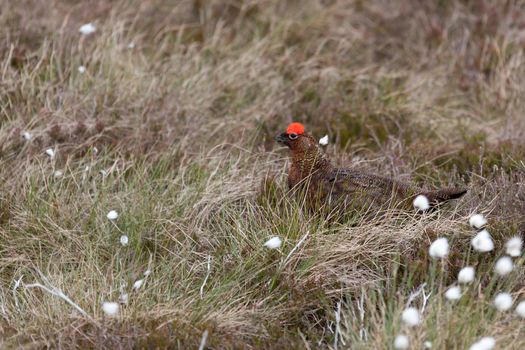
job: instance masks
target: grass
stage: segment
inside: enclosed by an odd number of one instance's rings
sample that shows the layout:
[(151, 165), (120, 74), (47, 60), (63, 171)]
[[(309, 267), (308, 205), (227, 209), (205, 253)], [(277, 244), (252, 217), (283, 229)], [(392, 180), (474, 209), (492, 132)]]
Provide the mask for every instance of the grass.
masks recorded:
[[(198, 348), (205, 331), (208, 348), (313, 348), (391, 349), (398, 333), (408, 334), (411, 349), (421, 349), (424, 341), (432, 341), (434, 349), (467, 348), (484, 336), (494, 336), (498, 348), (520, 349), (525, 347), (524, 323), (512, 311), (499, 312), (491, 305), (495, 293), (509, 291), (517, 301), (524, 299), (523, 255), (510, 276), (496, 278), (492, 269), (510, 236), (524, 235), (525, 191), (525, 121), (523, 29), (525, 5), (522, 1), (320, 1), (162, 1), (58, 2), (0, 1), (0, 340), (1, 348)], [(272, 140), (291, 120), (302, 121), (316, 137), (331, 136), (326, 152), (336, 162), (432, 187), (467, 185), (470, 190), (464, 198), (433, 214), (393, 213), (374, 218), (355, 211), (338, 222), (308, 210), (286, 190), (286, 153)], [(472, 250), (469, 240), (477, 233), (466, 224), (473, 212), (485, 213), (496, 249), (483, 255)], [(446, 302), (443, 295), (465, 265), (476, 266), (476, 280), (457, 303)], [(452, 250), (443, 262), (430, 259), (427, 248), (436, 237), (448, 237)], [(422, 325), (408, 330), (399, 319), (410, 298), (412, 307), (424, 308)], [(130, 297), (114, 319), (103, 314), (102, 302), (118, 300), (124, 290)], [(36, 283), (61, 290), (87, 317), (59, 297), (28, 285)], [(274, 235), (284, 240), (280, 250), (269, 250), (262, 245)], [(96, 33), (82, 37), (78, 27), (93, 21)], [(105, 217), (111, 209), (120, 215), (113, 223)], [(129, 235), (129, 246), (120, 245), (121, 234)], [(145, 279), (140, 290), (131, 288), (138, 279)], [(50, 147), (56, 151), (52, 160), (43, 152)], [(31, 132), (30, 141), (22, 139), (22, 132)]]

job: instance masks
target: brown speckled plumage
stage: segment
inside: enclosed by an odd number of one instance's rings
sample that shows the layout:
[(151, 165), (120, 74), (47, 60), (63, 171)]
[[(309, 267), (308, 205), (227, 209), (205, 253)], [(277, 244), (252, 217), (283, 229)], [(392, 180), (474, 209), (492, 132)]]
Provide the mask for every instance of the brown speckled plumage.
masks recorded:
[(413, 199), (421, 193), (427, 197), (432, 207), (449, 200), (461, 197), (467, 190), (452, 188), (431, 191), (425, 191), (415, 186), (385, 177), (345, 168), (335, 168), (327, 157), (321, 152), (315, 139), (309, 134), (292, 135), (295, 139), (290, 139), (289, 133), (283, 133), (277, 137), (277, 141), (289, 147), (291, 151), (291, 164), (288, 174), (288, 185), (290, 189), (305, 189), (309, 200), (323, 203), (327, 201), (331, 204), (340, 203), (346, 205), (374, 207), (389, 205), (408, 209), (412, 207)]

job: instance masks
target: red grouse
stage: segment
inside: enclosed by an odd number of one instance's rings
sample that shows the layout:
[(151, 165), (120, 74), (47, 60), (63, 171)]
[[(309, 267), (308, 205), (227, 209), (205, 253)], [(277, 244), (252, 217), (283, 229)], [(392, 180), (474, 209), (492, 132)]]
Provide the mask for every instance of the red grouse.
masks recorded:
[(401, 182), (390, 178), (367, 173), (361, 171), (344, 168), (336, 168), (331, 162), (321, 151), (315, 138), (306, 132), (304, 126), (299, 123), (291, 123), (286, 131), (276, 137), (276, 141), (287, 146), (291, 152), (291, 164), (288, 174), (288, 185), (290, 189), (301, 189), (305, 191), (307, 200), (312, 204), (318, 203), (339, 204), (346, 206), (362, 207), (393, 206), (407, 209), (411, 207), (414, 199), (419, 195), (423, 195), (427, 198), (431, 208), (435, 207), (444, 202), (461, 197), (466, 193), (467, 189), (449, 188), (432, 191), (425, 191), (413, 185)]

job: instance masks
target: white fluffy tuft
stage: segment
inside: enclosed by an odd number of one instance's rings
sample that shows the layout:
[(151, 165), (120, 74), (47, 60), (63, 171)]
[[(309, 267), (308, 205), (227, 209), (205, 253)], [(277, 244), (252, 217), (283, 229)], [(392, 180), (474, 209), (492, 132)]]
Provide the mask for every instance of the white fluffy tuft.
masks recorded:
[(104, 302), (102, 306), (102, 308), (105, 314), (109, 316), (114, 316), (118, 313), (119, 307), (118, 303), (114, 302)]
[(517, 306), (515, 310), (517, 315), (525, 319), (525, 300), (523, 301), (521, 301)]
[(471, 241), (471, 243), (474, 249), (479, 252), (486, 252), (490, 251), (494, 249), (494, 244), (490, 235), (488, 231), (486, 230), (481, 230)]
[(281, 246), (282, 242), (280, 238), (276, 236), (274, 237), (273, 237), (263, 244), (265, 246), (270, 249), (277, 249)]
[(107, 217), (109, 220), (113, 220), (117, 219), (119, 215), (117, 211), (113, 210), (112, 210), (108, 212)]
[(429, 250), (429, 255), (433, 258), (441, 258), (441, 259), (447, 256), (449, 252), (449, 246), (447, 238), (438, 238), (430, 245)]
[(522, 252), (523, 242), (522, 238), (518, 236), (514, 236), (516, 237), (513, 237), (507, 241), (506, 246), (506, 253), (512, 257), (517, 257), (521, 256)]
[(329, 139), (328, 135), (326, 135), (320, 139), (319, 142), (320, 145), (324, 146), (328, 145), (329, 141)]
[(500, 293), (498, 294), (497, 294), (494, 300), (494, 306), (500, 311), (505, 311), (509, 310), (512, 306), (513, 302), (512, 297), (509, 293)]
[(414, 307), (410, 307), (406, 309), (405, 309), (402, 314), (402, 321), (407, 325), (411, 327), (418, 326), (421, 322), (419, 311), (415, 308)]
[(413, 204), (413, 206), (417, 209), (421, 211), (425, 211), (429, 209), (430, 207), (430, 205), (427, 197), (423, 195), (419, 195), (414, 199)]
[(402, 334), (400, 334), (396, 336), (394, 343), (394, 348), (397, 349), (408, 349), (409, 345), (409, 339), (406, 335)]
[(96, 27), (91, 23), (89, 23), (82, 25), (79, 29), (80, 33), (84, 35), (88, 35), (93, 33), (96, 31)]
[(474, 280), (475, 276), (475, 269), (472, 267), (466, 267), (462, 269), (461, 269), (458, 275), (458, 282), (463, 284), (470, 283)]
[(50, 158), (54, 158), (55, 154), (55, 151), (51, 148), (47, 148), (45, 152), (47, 156), (48, 155)]
[(129, 237), (126, 235), (122, 235), (120, 238), (120, 242), (122, 246), (127, 246), (129, 243)]
[(139, 280), (138, 280), (134, 282), (133, 288), (134, 290), (138, 290), (143, 285), (144, 281), (143, 279)]
[(494, 269), (497, 274), (501, 276), (504, 276), (510, 273), (513, 269), (513, 263), (511, 258), (507, 256), (506, 256), (499, 258), (495, 265)]
[(487, 222), (487, 221), (483, 215), (479, 214), (474, 214), (469, 218), (469, 222), (470, 226), (475, 228), (478, 229), (479, 229), (485, 226)]
[(445, 293), (445, 298), (451, 301), (454, 301), (460, 299), (461, 295), (461, 291), (460, 287), (456, 286), (452, 287), (450, 287)]
[(492, 337), (484, 337), (472, 345), (469, 349), (472, 350), (490, 350), (494, 348), (495, 344), (495, 339)]

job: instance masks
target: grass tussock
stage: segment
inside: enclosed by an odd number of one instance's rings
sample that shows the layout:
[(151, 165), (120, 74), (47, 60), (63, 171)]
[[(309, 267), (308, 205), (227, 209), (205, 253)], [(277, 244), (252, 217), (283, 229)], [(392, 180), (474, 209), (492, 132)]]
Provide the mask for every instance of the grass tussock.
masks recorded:
[[(515, 306), (525, 295), (523, 256), (513, 258), (513, 272), (500, 278), (494, 271), (497, 259), (505, 254), (505, 241), (516, 235), (525, 236), (525, 97), (525, 4), (520, 1), (284, 1), (93, 1), (0, 2), (0, 344), (1, 348), (198, 348), (202, 341), (209, 348), (315, 348), (390, 349), (399, 333), (407, 335), (410, 348), (421, 349), (428, 340), (434, 349), (468, 348), (484, 336), (494, 337), (498, 348), (525, 349), (523, 321), (513, 311), (498, 312), (492, 302), (498, 292), (511, 292)], [(326, 151), (335, 162), (435, 187), (466, 185), (470, 190), (463, 199), (429, 215), (390, 212), (378, 218), (356, 211), (338, 220), (306, 209), (286, 188), (284, 155), (272, 138), (292, 120), (302, 121), (315, 136), (331, 136)], [(475, 252), (470, 243), (476, 232), (467, 223), (474, 211), (485, 214), (495, 249), (486, 253)], [(475, 266), (475, 281), (461, 288), (461, 298), (453, 303), (444, 297), (447, 288), (457, 285), (457, 273), (465, 266)], [(430, 258), (427, 247), (438, 237), (447, 237), (451, 250), (443, 260)], [(411, 305), (421, 312), (421, 324), (412, 329), (401, 322), (402, 311)], [(114, 318), (102, 312), (103, 302), (120, 302)], [(268, 249), (263, 244), (274, 235), (283, 239), (279, 249)], [(80, 25), (94, 23), (96, 32), (81, 36)], [(118, 211), (118, 219), (107, 219), (110, 210)], [(130, 237), (127, 245), (120, 244), (122, 234)]]

